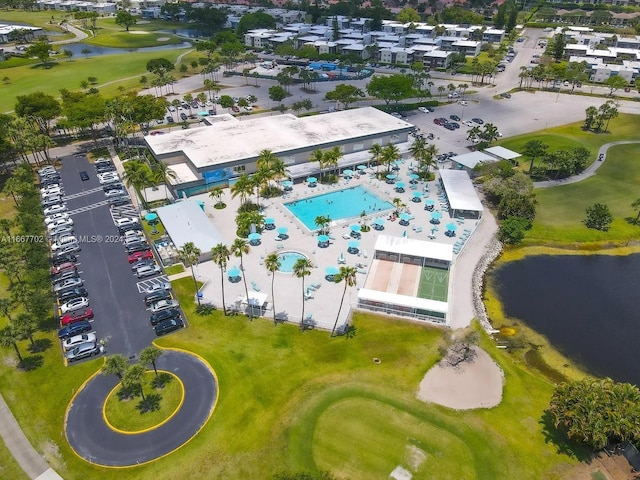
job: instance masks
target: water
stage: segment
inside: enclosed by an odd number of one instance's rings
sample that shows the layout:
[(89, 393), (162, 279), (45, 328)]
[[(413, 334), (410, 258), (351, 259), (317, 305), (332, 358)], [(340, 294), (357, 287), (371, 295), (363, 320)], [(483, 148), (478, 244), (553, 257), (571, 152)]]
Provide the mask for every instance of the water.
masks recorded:
[[(377, 196), (365, 188), (360, 186), (352, 187), (284, 204), (310, 231), (320, 228), (315, 224), (315, 219), (319, 216), (329, 216), (332, 221), (350, 218), (358, 218), (364, 210), (366, 216), (375, 212), (382, 212), (394, 208), (392, 204)], [(311, 188), (302, 186), (300, 188)]]
[(300, 253), (291, 251), (292, 252), (283, 252), (278, 254), (278, 258), (280, 262), (280, 268), (277, 270), (284, 273), (293, 273), (293, 268), (298, 259), (304, 259), (308, 257)]
[(637, 301), (640, 296), (640, 254), (623, 257), (615, 256), (532, 256), (520, 261), (507, 263), (492, 275), (506, 315), (520, 319), (533, 329), (545, 335), (551, 343), (569, 358), (578, 362), (593, 374), (640, 385), (640, 364), (637, 360), (638, 342), (640, 327), (640, 314)]
[[(59, 48), (60, 51), (68, 50), (72, 51), (75, 57), (93, 57), (106, 55), (121, 54), (133, 52), (149, 52), (188, 48), (192, 45), (187, 42), (181, 44), (169, 45), (159, 45), (154, 47), (134, 48), (127, 49), (125, 48), (116, 48), (95, 46), (85, 43), (80, 42), (70, 44), (60, 45)], [(81, 51), (86, 48), (92, 51), (86, 55)]]
[(191, 38), (195, 38), (204, 37), (208, 36), (205, 31), (196, 29), (187, 29), (177, 28), (179, 29), (163, 30), (158, 30), (157, 33), (167, 33), (181, 36)]

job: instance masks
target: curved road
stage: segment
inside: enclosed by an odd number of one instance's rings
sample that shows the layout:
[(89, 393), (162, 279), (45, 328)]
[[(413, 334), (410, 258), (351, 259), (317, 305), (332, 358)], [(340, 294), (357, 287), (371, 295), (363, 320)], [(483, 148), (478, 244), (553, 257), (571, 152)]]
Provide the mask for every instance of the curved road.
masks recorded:
[(76, 38), (51, 42), (52, 45), (60, 45), (74, 43), (79, 42), (87, 38), (88, 34), (74, 26), (69, 24), (66, 24), (65, 28), (70, 32), (74, 34)]
[(640, 143), (640, 140), (636, 141), (630, 140), (632, 141), (621, 141), (606, 143), (599, 148), (597, 159), (603, 154), (603, 160), (599, 161), (595, 161), (581, 173), (564, 179), (534, 182), (534, 188), (547, 188), (555, 186), (576, 183), (594, 175), (606, 159), (606, 154), (609, 148), (619, 145), (632, 144), (636, 144)]
[(117, 377), (111, 376), (96, 375), (81, 389), (68, 408), (65, 424), (65, 430), (68, 441), (74, 451), (85, 460), (97, 465), (115, 467), (133, 466), (151, 461), (171, 452), (188, 442), (208, 421), (215, 405), (218, 392), (216, 379), (210, 367), (197, 357), (184, 352), (165, 350), (156, 362), (157, 368), (172, 372), (180, 378), (184, 385), (185, 393), (184, 401), (179, 411), (167, 423), (156, 429), (144, 433), (126, 435), (111, 430), (103, 420), (102, 407), (109, 393), (117, 383)]

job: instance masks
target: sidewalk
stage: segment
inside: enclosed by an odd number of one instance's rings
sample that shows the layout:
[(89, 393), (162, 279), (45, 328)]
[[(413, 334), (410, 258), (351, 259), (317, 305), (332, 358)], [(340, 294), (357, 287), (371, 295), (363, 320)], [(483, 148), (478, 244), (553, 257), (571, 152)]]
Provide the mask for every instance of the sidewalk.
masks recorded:
[(63, 480), (45, 461), (30, 444), (2, 396), (0, 394), (0, 435), (12, 455), (24, 471), (31, 479), (44, 480)]

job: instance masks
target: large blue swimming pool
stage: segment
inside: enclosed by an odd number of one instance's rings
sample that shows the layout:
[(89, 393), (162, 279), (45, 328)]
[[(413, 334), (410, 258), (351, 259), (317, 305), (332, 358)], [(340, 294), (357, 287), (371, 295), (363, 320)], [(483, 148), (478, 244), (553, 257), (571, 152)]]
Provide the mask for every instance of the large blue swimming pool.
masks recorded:
[(358, 186), (348, 188), (287, 203), (284, 205), (310, 230), (315, 230), (319, 228), (315, 223), (315, 219), (319, 216), (329, 216), (332, 221), (359, 217), (363, 211), (367, 215), (388, 210), (394, 208), (391, 203), (377, 196), (366, 188)]

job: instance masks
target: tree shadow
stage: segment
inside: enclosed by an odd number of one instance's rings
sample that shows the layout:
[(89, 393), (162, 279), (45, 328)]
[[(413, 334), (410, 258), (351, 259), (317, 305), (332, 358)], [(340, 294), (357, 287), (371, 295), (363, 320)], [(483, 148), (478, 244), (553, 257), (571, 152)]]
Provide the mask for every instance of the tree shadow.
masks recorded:
[(156, 411), (160, 409), (160, 403), (162, 396), (158, 394), (148, 394), (145, 399), (140, 401), (136, 406), (136, 409), (139, 410), (141, 414)]
[(19, 368), (23, 371), (32, 371), (44, 365), (44, 357), (41, 355), (32, 355), (24, 357), (20, 363)]
[(117, 393), (117, 398), (118, 396), (119, 401), (127, 401), (132, 399), (139, 395), (137, 389), (135, 388), (129, 388), (122, 385), (121, 386)]
[(173, 376), (165, 372), (161, 372), (156, 376), (155, 376), (151, 382), (152, 387), (155, 389), (162, 389), (169, 383), (173, 380)]
[(58, 63), (56, 62), (42, 62), (33, 65), (29, 68), (33, 69), (37, 69), (50, 70), (54, 67), (58, 65)]
[(568, 439), (563, 431), (555, 427), (552, 413), (546, 409), (541, 418), (540, 422), (542, 426), (542, 432), (545, 437), (545, 443), (550, 443), (556, 446), (556, 452), (570, 457), (576, 459), (581, 462), (590, 462), (594, 457), (594, 452), (587, 447), (576, 443)]
[(34, 353), (41, 352), (45, 351), (52, 347), (53, 343), (50, 338), (43, 338), (39, 339), (35, 339), (33, 344), (30, 344), (28, 348), (30, 352)]
[(633, 217), (626, 217), (624, 218), (625, 222), (626, 222), (631, 225), (640, 226), (640, 222), (637, 221), (637, 217), (635, 216)]

